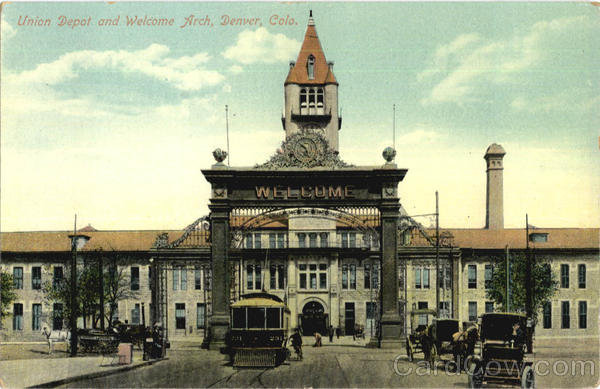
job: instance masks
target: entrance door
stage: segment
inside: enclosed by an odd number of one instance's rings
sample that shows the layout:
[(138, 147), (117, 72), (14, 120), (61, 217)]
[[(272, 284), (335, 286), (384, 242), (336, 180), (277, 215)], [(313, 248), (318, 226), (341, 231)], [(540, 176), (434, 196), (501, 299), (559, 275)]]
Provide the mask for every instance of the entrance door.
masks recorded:
[(352, 335), (354, 334), (355, 326), (355, 304), (352, 302), (346, 302), (345, 305), (345, 334), (348, 335)]
[(317, 332), (323, 335), (327, 334), (326, 333), (326, 322), (327, 316), (324, 312), (324, 307), (319, 302), (313, 301), (307, 303), (304, 307), (302, 311), (302, 317), (300, 323), (301, 323), (302, 331), (304, 336), (310, 336)]

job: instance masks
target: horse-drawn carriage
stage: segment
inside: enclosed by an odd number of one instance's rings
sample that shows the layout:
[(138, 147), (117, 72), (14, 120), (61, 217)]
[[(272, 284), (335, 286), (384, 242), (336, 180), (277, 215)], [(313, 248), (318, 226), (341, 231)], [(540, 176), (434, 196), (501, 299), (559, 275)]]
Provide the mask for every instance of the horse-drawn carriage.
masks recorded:
[(533, 388), (535, 380), (531, 357), (525, 353), (526, 340), (524, 331), (526, 327), (526, 319), (525, 315), (513, 313), (486, 313), (481, 318), (481, 328), (479, 353), (474, 356), (469, 371), (469, 388), (479, 388), (485, 383), (496, 386), (501, 385), (519, 385), (523, 388)]
[(78, 342), (82, 352), (87, 353), (92, 353), (109, 354), (116, 353), (120, 340), (117, 334), (112, 333), (96, 329), (78, 329)]
[[(428, 309), (421, 309), (410, 312), (410, 326), (411, 324), (410, 332), (406, 338), (406, 350), (409, 361), (414, 361), (414, 353), (423, 352), (425, 359), (429, 360), (429, 350), (426, 332), (429, 321), (429, 316), (436, 316), (436, 311)], [(421, 320), (425, 317), (425, 324), (416, 324), (417, 320)]]

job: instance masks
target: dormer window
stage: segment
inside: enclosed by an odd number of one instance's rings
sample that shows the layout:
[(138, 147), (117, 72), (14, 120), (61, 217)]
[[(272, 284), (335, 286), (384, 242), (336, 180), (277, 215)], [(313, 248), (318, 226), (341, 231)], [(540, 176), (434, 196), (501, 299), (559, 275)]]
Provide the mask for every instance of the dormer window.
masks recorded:
[(307, 62), (307, 66), (308, 78), (312, 80), (313, 78), (314, 80), (314, 73), (315, 57), (311, 55), (308, 58)]

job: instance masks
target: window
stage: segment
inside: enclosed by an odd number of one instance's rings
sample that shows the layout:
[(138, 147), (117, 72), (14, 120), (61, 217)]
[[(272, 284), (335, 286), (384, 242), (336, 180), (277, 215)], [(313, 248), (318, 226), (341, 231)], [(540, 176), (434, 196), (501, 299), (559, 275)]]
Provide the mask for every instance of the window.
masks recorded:
[(285, 269), (283, 264), (270, 264), (270, 289), (285, 289), (285, 277), (286, 279)]
[(371, 282), (371, 277), (370, 272), (371, 274), (370, 266), (371, 268), (370, 264), (366, 263), (364, 265), (364, 288), (366, 289), (370, 289)]
[(569, 265), (567, 264), (561, 264), (561, 278), (560, 282), (561, 284), (560, 288), (569, 288)]
[(430, 270), (427, 268), (415, 268), (415, 287), (416, 289), (425, 288), (429, 288), (430, 286)]
[(587, 328), (587, 301), (579, 301), (579, 329), (583, 329)]
[(356, 248), (356, 233), (352, 232), (350, 232), (349, 235), (349, 247), (352, 248)]
[(447, 301), (440, 301), (439, 303), (440, 317), (444, 318), (445, 317), (450, 317), (449, 302)]
[(561, 316), (562, 320), (561, 324), (561, 328), (566, 329), (570, 328), (570, 314), (569, 309), (570, 311), (570, 305), (569, 301), (563, 301), (561, 304)]
[(13, 281), (14, 289), (23, 289), (23, 268), (21, 267), (14, 267), (13, 270)]
[(530, 242), (539, 243), (544, 243), (548, 242), (548, 233), (530, 233), (529, 238)]
[(315, 233), (310, 233), (309, 236), (309, 247), (312, 248), (316, 248), (317, 246), (317, 234)]
[(341, 247), (344, 248), (348, 248), (348, 234), (347, 232), (343, 232), (339, 235), (341, 235)]
[(206, 309), (206, 305), (203, 303), (197, 303), (197, 324), (196, 328), (199, 329), (205, 328)]
[(374, 302), (366, 302), (366, 319), (369, 320), (375, 319), (376, 309), (376, 303)]
[(33, 331), (37, 331), (41, 329), (42, 306), (41, 304), (33, 304), (32, 307), (32, 329)]
[(131, 290), (139, 290), (140, 286), (139, 269), (139, 267), (131, 267), (131, 278), (130, 282), (131, 286)]
[(261, 247), (261, 233), (250, 233), (245, 236), (245, 248), (248, 249), (252, 249), (252, 248), (256, 249), (260, 249)]
[(477, 287), (477, 270), (476, 265), (468, 265), (468, 288), (472, 289)]
[(53, 271), (53, 287), (56, 288), (59, 286), (63, 279), (63, 267), (61, 266), (54, 266)]
[(321, 263), (319, 264), (313, 263), (309, 264), (299, 264), (300, 288), (303, 289), (327, 289), (327, 269), (328, 267), (326, 263)]
[(477, 302), (473, 301), (469, 301), (471, 302), (468, 302), (468, 320), (472, 322), (478, 321), (477, 320)]
[(356, 289), (356, 264), (342, 264), (342, 289)]
[(429, 288), (430, 286), (430, 271), (428, 268), (424, 268), (422, 272), (423, 280), (423, 288)]
[(261, 290), (262, 288), (261, 284), (262, 278), (262, 270), (260, 264), (249, 264), (246, 266), (247, 286), (247, 290)]
[(585, 264), (581, 264), (579, 265), (578, 266), (578, 287), (581, 288), (586, 288), (586, 266)]
[(489, 302), (485, 302), (485, 313), (490, 313), (494, 311), (494, 304), (495, 303), (487, 301)]
[(133, 309), (131, 311), (131, 324), (138, 325), (140, 324), (140, 304), (135, 304)]
[(185, 303), (176, 303), (175, 306), (176, 329), (181, 329), (185, 330), (185, 324), (186, 326), (185, 319)]
[(552, 312), (551, 303), (550, 301), (546, 301), (543, 305), (543, 328), (547, 329), (552, 328)]
[[(421, 314), (420, 316), (419, 314), (418, 323), (420, 325), (425, 325), (425, 327), (428, 323), (428, 315), (426, 314)], [(418, 302), (418, 309), (427, 309), (428, 307), (428, 302)]]
[(32, 289), (37, 290), (41, 289), (41, 277), (42, 279), (41, 271), (41, 267), (32, 267)]
[(261, 247), (261, 233), (255, 233), (254, 236), (254, 248), (256, 249), (260, 249)]
[(342, 232), (340, 233), (341, 239), (341, 244), (342, 248), (356, 248), (356, 233), (354, 232)]
[(200, 267), (196, 267), (194, 270), (194, 289), (197, 290), (201, 290), (202, 288), (202, 274), (203, 272), (201, 268)]
[(311, 55), (308, 57), (307, 64), (307, 69), (308, 77), (310, 80), (314, 79), (314, 73), (315, 57)]
[(285, 234), (283, 233), (269, 233), (269, 248), (284, 248), (285, 246), (284, 241), (285, 243)]
[(185, 291), (187, 288), (187, 269), (182, 266), (174, 266), (173, 271), (173, 289), (174, 291), (179, 290)]
[(23, 330), (23, 305), (19, 303), (15, 303), (13, 306), (13, 330)]
[(54, 303), (53, 306), (53, 330), (62, 330), (63, 326), (63, 304), (59, 303)]
[(448, 289), (452, 289), (451, 278), (451, 267), (447, 265), (442, 265), (440, 266), (440, 270), (441, 274), (440, 277), (435, 277), (438, 279), (439, 283), (438, 282), (439, 288)]
[(484, 285), (486, 289), (490, 289), (492, 286), (492, 281), (493, 269), (492, 265), (488, 264), (485, 265), (484, 281)]
[(324, 248), (328, 247), (328, 233), (320, 233), (320, 247)]
[(306, 248), (306, 234), (304, 233), (299, 233), (297, 234), (298, 240), (298, 247), (301, 248)]

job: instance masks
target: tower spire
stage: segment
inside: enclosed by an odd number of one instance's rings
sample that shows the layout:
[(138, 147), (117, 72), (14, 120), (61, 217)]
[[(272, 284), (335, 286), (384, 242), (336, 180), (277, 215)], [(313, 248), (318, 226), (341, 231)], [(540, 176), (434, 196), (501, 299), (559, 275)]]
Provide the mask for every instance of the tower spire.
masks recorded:
[(310, 9), (309, 14), (308, 26), (313, 26), (315, 25), (312, 13), (312, 9), (311, 11)]

